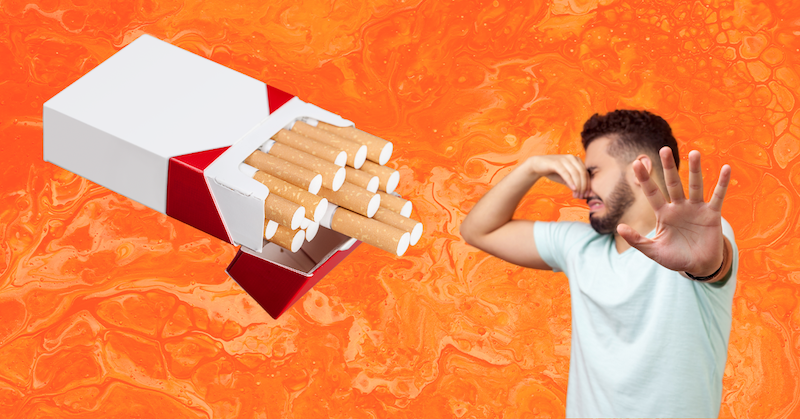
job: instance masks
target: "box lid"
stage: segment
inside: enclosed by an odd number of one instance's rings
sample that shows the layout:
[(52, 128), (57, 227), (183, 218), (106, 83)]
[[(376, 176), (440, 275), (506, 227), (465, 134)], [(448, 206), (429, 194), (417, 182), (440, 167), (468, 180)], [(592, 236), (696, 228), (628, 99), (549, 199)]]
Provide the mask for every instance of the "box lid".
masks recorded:
[(231, 145), (269, 114), (266, 84), (262, 82), (192, 53), (148, 35), (142, 35), (45, 103), (44, 107), (52, 109), (157, 155), (167, 158)]

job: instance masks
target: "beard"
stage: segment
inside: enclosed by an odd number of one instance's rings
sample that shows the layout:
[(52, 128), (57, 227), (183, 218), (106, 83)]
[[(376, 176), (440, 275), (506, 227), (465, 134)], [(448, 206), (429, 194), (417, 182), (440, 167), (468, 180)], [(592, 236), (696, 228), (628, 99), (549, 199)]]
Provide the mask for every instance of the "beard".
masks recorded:
[(626, 210), (632, 205), (635, 199), (633, 192), (626, 179), (621, 177), (607, 200), (604, 204), (606, 211), (606, 215), (602, 217), (590, 212), (590, 225), (600, 234), (613, 234)]

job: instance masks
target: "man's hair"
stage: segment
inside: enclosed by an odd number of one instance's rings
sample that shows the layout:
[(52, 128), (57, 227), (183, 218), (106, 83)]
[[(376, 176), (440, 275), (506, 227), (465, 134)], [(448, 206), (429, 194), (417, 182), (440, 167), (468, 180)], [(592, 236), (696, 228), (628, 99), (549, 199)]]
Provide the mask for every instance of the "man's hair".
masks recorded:
[(604, 115), (594, 114), (586, 122), (581, 133), (582, 143), (585, 149), (597, 138), (608, 135), (612, 139), (606, 152), (617, 160), (620, 165), (626, 165), (634, 160), (641, 153), (647, 154), (653, 162), (653, 167), (656, 177), (663, 185), (664, 179), (659, 150), (665, 146), (669, 146), (672, 150), (676, 167), (679, 167), (680, 161), (677, 142), (673, 136), (670, 126), (663, 118), (644, 110), (617, 110)]

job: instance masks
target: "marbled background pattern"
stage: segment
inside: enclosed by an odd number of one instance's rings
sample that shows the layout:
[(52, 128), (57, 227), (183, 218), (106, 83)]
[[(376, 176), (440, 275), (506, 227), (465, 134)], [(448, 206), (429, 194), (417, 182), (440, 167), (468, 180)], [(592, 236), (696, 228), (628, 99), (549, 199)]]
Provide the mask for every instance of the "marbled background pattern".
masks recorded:
[[(525, 158), (536, 153), (583, 153), (578, 135), (586, 117), (619, 108), (645, 108), (665, 117), (673, 125), (684, 162), (690, 148), (702, 151), (705, 182), (716, 182), (721, 165), (731, 164), (734, 175), (722, 213), (735, 229), (741, 258), (721, 417), (788, 418), (800, 416), (800, 198), (800, 105), (800, 3), (791, 0), (675, 1), (597, 0), (393, 0), (185, 1), (1, 0), (0, 5), (0, 417), (390, 418), (403, 417), (513, 418), (563, 416), (569, 363), (570, 299), (564, 275), (515, 267), (464, 244), (458, 226), (481, 195)], [(426, 234), (402, 259), (363, 244), (281, 318), (273, 321), (224, 271), (237, 249), (42, 160), (42, 103), (145, 32), (289, 92), (354, 121), (358, 127), (395, 142), (392, 163), (401, 173), (400, 194), (412, 200)], [(545, 180), (533, 187), (516, 216), (548, 220), (588, 218), (587, 206), (561, 186)], [(689, 164), (682, 164), (681, 175), (686, 182)]]

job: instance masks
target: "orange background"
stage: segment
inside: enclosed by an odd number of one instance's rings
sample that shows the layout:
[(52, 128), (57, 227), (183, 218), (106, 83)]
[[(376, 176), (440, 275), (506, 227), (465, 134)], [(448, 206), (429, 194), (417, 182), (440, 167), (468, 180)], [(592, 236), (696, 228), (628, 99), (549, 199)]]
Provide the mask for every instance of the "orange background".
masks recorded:
[[(800, 416), (800, 310), (800, 231), (798, 191), (800, 187), (800, 106), (796, 105), (800, 76), (800, 5), (790, 0), (679, 1), (587, 0), (518, 1), (300, 0), (231, 4), (227, 2), (46, 0), (32, 3), (3, 0), (0, 9), (0, 417), (207, 417), (222, 418), (531, 417), (564, 416), (570, 341), (570, 299), (564, 275), (519, 268), (475, 250), (460, 239), (458, 225), (479, 198), (521, 160), (536, 153), (583, 153), (578, 134), (589, 115), (619, 108), (645, 108), (665, 117), (673, 125), (684, 162), (690, 148), (702, 151), (706, 184), (715, 183), (722, 164), (731, 164), (734, 175), (722, 213), (734, 228), (741, 257), (721, 417), (787, 418)], [(395, 142), (392, 166), (401, 171), (400, 193), (414, 202), (414, 217), (424, 222), (425, 236), (400, 259), (364, 244), (279, 319), (273, 320), (223, 272), (237, 249), (42, 160), (42, 103), (145, 32), (292, 93), (355, 122), (360, 128)], [(587, 207), (560, 185), (542, 180), (524, 200), (517, 216), (546, 220), (587, 219)], [(680, 169), (685, 183), (688, 163)]]

